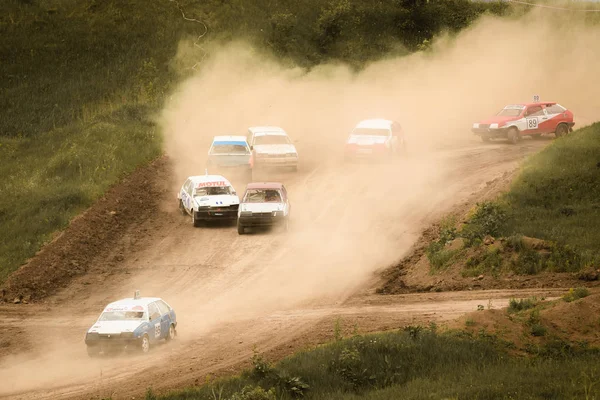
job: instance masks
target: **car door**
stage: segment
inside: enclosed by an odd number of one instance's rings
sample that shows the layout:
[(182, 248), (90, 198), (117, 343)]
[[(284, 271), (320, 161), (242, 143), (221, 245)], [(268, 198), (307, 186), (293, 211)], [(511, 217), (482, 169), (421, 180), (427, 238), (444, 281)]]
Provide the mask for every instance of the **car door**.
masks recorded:
[(543, 119), (546, 115), (541, 105), (530, 105), (525, 112), (525, 128), (521, 134), (537, 134), (542, 133), (540, 130), (540, 123), (544, 121)]
[(561, 106), (557, 104), (548, 104), (545, 108), (547, 119), (543, 124), (545, 133), (551, 133), (555, 132), (558, 125), (562, 122), (569, 122), (567, 114), (565, 113), (566, 109)]
[(160, 310), (159, 309), (155, 302), (148, 304), (148, 311), (150, 319), (150, 329), (148, 333), (151, 341), (155, 341), (159, 340), (163, 336)]
[(167, 337), (169, 333), (169, 329), (171, 322), (170, 310), (169, 309), (164, 302), (163, 302), (159, 300), (159, 301), (155, 302), (158, 307), (161, 314), (161, 333), (162, 333), (161, 337), (165, 338)]

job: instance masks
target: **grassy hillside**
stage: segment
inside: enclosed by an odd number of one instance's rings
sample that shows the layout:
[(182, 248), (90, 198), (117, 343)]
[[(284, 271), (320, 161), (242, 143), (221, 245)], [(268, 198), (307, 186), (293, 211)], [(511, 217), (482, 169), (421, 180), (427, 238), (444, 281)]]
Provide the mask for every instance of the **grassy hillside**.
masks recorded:
[(597, 351), (580, 349), (562, 353), (549, 346), (532, 360), (509, 355), (510, 344), (483, 330), (473, 334), (459, 332), (436, 333), (435, 325), (430, 329), (410, 325), (401, 331), (362, 336), (356, 336), (294, 355), (272, 366), (257, 355), (253, 359), (253, 368), (236, 377), (209, 383), (203, 386), (158, 397), (149, 392), (146, 399), (183, 400), (207, 400), (211, 399), (234, 400), (267, 400), (300, 398), (336, 400), (371, 399), (545, 399), (594, 398), (600, 395), (600, 389), (597, 385)]
[(0, 257), (0, 283), (68, 222), (126, 174), (161, 154), (161, 135), (152, 118), (167, 94), (186, 71), (175, 71), (170, 64), (181, 38), (195, 38), (204, 33), (204, 25), (190, 20), (199, 19), (210, 28), (201, 41), (214, 41), (244, 38), (254, 45), (271, 52), (290, 63), (307, 66), (330, 60), (348, 62), (358, 67), (368, 61), (383, 57), (393, 51), (404, 53), (419, 49), (424, 42), (443, 30), (455, 32), (465, 27), (486, 10), (500, 14), (508, 10), (505, 3), (473, 3), (467, 0), (398, 1), (367, 3), (357, 0), (311, 0), (307, 2), (255, 0), (208, 0), (203, 2), (156, 0), (5, 0), (0, 7), (0, 107), (4, 112), (0, 121)]
[(441, 226), (440, 237), (429, 246), (427, 254), (433, 270), (443, 269), (450, 265), (464, 265), (463, 276), (476, 276), (483, 274), (497, 276), (504, 273), (535, 274), (546, 271), (580, 273), (581, 280), (598, 280), (597, 270), (600, 266), (600, 156), (600, 123), (596, 123), (555, 141), (539, 153), (527, 160), (508, 192), (495, 201), (478, 205), (466, 223), (458, 229), (451, 219)]

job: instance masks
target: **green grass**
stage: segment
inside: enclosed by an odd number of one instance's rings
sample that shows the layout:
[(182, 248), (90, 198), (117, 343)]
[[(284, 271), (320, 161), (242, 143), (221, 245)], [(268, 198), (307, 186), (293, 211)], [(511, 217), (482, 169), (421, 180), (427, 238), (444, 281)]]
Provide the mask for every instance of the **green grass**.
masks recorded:
[[(555, 141), (543, 150), (528, 159), (507, 194), (495, 201), (479, 204), (469, 222), (457, 235), (464, 237), (466, 245), (478, 245), (484, 236), (506, 237), (506, 247), (518, 255), (510, 261), (510, 269), (517, 274), (536, 274), (543, 271), (560, 272), (576, 272), (600, 262), (600, 232), (597, 228), (600, 224), (600, 123), (596, 123)], [(547, 240), (546, 251), (531, 248), (524, 243), (523, 236)], [(466, 273), (482, 266), (469, 265)]]
[(572, 287), (567, 294), (563, 296), (563, 300), (566, 302), (570, 302), (589, 296), (590, 293), (588, 289), (583, 287), (573, 289)]
[(507, 309), (508, 313), (514, 313), (530, 309), (536, 307), (539, 302), (536, 297), (534, 297), (523, 299), (516, 300), (518, 299), (509, 299), (509, 305)]
[[(424, 329), (402, 331), (352, 337), (311, 350), (298, 353), (274, 365), (267, 364), (259, 357), (255, 357), (253, 368), (236, 377), (211, 382), (201, 387), (187, 389), (157, 398), (168, 400), (199, 399), (288, 399), (301, 397), (307, 399), (427, 399), (436, 398), (512, 399), (583, 398), (587, 395), (600, 396), (600, 366), (596, 353), (577, 352), (568, 356), (525, 359), (509, 356), (502, 344), (492, 336), (486, 335), (473, 337), (462, 333), (437, 333)], [(254, 390), (255, 397), (244, 396), (240, 393), (245, 387), (246, 392)], [(532, 327), (532, 334), (542, 334), (540, 327)], [(266, 394), (271, 389), (272, 395)]]

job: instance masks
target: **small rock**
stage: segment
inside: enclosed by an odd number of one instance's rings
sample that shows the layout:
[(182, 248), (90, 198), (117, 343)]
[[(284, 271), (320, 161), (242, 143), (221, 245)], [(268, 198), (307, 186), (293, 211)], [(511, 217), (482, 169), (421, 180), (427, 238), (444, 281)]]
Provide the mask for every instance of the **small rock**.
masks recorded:
[(451, 251), (463, 249), (462, 248), (464, 247), (464, 239), (459, 237), (460, 238), (456, 238), (450, 242), (445, 246), (448, 250), (453, 250)]
[(21, 299), (22, 298), (18, 297), (13, 300), (13, 304), (19, 304), (21, 303)]
[(115, 211), (110, 211), (109, 214), (111, 215), (115, 215), (118, 213)]
[(494, 244), (495, 240), (492, 236), (486, 235), (483, 240), (484, 245), (489, 245)]
[(480, 280), (482, 280), (484, 277), (484, 275), (480, 275), (475, 279)]

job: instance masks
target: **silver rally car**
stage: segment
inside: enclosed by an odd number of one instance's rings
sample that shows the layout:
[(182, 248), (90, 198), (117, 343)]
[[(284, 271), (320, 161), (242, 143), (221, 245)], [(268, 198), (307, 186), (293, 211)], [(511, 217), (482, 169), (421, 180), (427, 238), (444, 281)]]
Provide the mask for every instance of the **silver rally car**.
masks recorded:
[(266, 182), (262, 183), (252, 183), (248, 184), (238, 211), (238, 234), (243, 235), (247, 228), (258, 227), (269, 227), (277, 225), (283, 226), (286, 231), (289, 229), (289, 220), (291, 207), (286, 188), (282, 183), (272, 182)]
[(222, 220), (228, 220), (234, 222), (237, 218), (239, 203), (239, 198), (233, 186), (227, 179), (220, 175), (207, 175), (201, 176), (191, 176), (185, 181), (177, 195), (178, 199), (179, 208), (182, 214), (190, 216), (194, 227), (198, 227), (203, 221)]
[(282, 128), (273, 126), (261, 126), (248, 128), (247, 141), (253, 153), (254, 168), (284, 168), (296, 171), (298, 167), (298, 153), (296, 148), (289, 136)]

